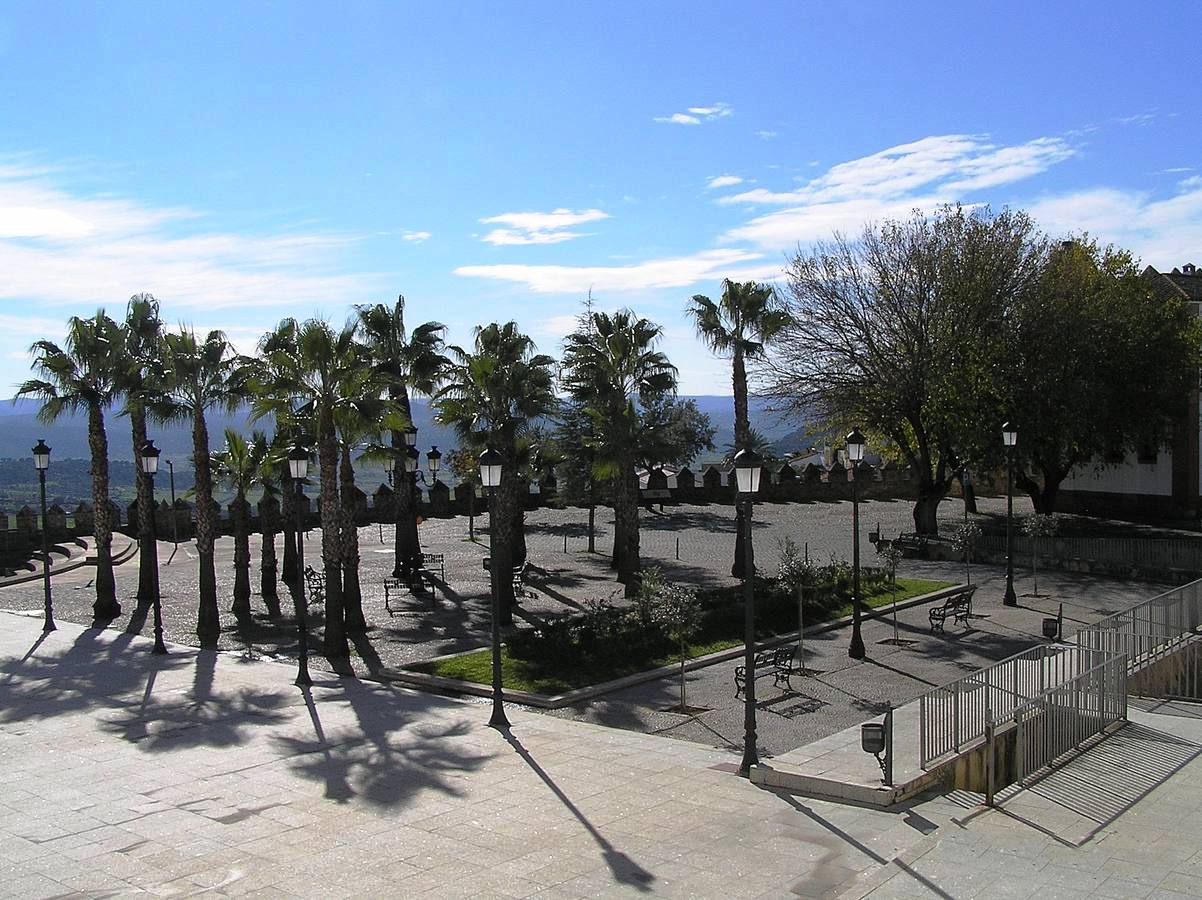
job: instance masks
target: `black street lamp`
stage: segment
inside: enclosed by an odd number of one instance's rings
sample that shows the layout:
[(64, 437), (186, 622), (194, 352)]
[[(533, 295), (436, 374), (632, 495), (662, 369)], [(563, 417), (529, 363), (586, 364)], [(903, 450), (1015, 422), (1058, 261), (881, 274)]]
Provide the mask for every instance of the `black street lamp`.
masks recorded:
[(492, 695), (493, 705), (489, 726), (499, 729), (508, 729), (510, 725), (504, 709), (503, 696), (499, 617), (500, 611), (498, 584), (498, 562), (496, 552), (496, 539), (498, 528), (496, 505), (496, 490), (501, 482), (503, 466), (503, 456), (491, 446), (479, 456), (481, 483), (488, 492), (490, 517), (489, 534), (490, 557), (491, 630)]
[(304, 543), (303, 506), (305, 498), (303, 488), (303, 481), (307, 476), (309, 464), (309, 451), (298, 442), (288, 454), (289, 471), (294, 483), (296, 495), (297, 569), (295, 603), (299, 649), (298, 656), (298, 671), (295, 684), (303, 687), (313, 685), (308, 669), (307, 599), (305, 594), (304, 561)]
[(427, 453), (427, 463), (431, 476), (432, 482), (437, 480), (437, 476), (440, 468), (442, 454), (435, 444)]
[(865, 454), (865, 437), (856, 429), (847, 435), (847, 455), (852, 467), (853, 501), (853, 576), (852, 595), (853, 621), (852, 636), (848, 652), (850, 658), (859, 660), (864, 658), (866, 653), (861, 631), (861, 607), (858, 510), (858, 466)]
[(44, 633), (57, 630), (53, 619), (51, 585), (49, 566), (49, 540), (47, 524), (46, 483), (46, 474), (49, 464), (51, 449), (42, 438), (32, 449), (33, 457), (39, 480), (41, 504), (44, 596)]
[(1016, 428), (1009, 422), (1002, 424), (1002, 435), (1007, 457), (1007, 510), (1006, 533), (1006, 586), (1003, 601), (1003, 606), (1018, 606), (1013, 583), (1012, 522), (1013, 516), (1013, 489), (1014, 455), (1018, 435)]
[(160, 450), (154, 446), (153, 440), (147, 440), (140, 450), (139, 463), (142, 473), (148, 477), (150, 490), (149, 514), (149, 533), (141, 550), (151, 561), (150, 571), (154, 621), (154, 645), (151, 653), (165, 656), (168, 652), (163, 640), (163, 630), (160, 587), (158, 574), (157, 553), (157, 538), (155, 518), (154, 479), (158, 469)]
[(386, 473), (389, 486), (393, 486), (394, 471), (396, 462), (395, 457), (390, 454), (384, 457), (383, 464)]
[(745, 684), (744, 688), (745, 708), (745, 729), (744, 750), (739, 773), (746, 776), (750, 774), (751, 767), (758, 764), (755, 692), (755, 658), (754, 557), (752, 544), (751, 523), (754, 494), (758, 492), (762, 469), (762, 458), (748, 447), (735, 454), (734, 461), (738, 495), (737, 500), (741, 500), (743, 505), (743, 543), (744, 547), (743, 586), (745, 613)]

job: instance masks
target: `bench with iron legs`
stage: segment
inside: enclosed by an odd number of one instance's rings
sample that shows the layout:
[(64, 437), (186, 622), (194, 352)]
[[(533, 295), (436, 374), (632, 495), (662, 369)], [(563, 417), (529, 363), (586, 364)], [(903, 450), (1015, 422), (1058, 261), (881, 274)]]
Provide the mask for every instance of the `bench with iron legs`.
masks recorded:
[(419, 565), (415, 572), (416, 578), (426, 581), (433, 587), (435, 572), (439, 581), (445, 582), (445, 555), (440, 553), (420, 553), (419, 558)]
[[(793, 645), (783, 645), (774, 649), (757, 651), (754, 658), (755, 674), (756, 679), (772, 674), (776, 687), (783, 686), (792, 691), (790, 678), (796, 671), (791, 664), (794, 650)], [(746, 667), (741, 665), (735, 668), (736, 699), (744, 692), (746, 683)]]
[[(531, 567), (528, 562), (524, 561), (512, 566), (511, 573), (511, 584), (515, 600), (525, 597), (532, 597), (536, 596), (533, 590), (526, 585), (526, 579)], [(483, 557), (483, 568), (487, 571), (491, 571), (491, 557)]]
[(932, 633), (945, 633), (945, 627), (946, 619), (951, 615), (954, 623), (961, 624), (967, 627), (971, 612), (972, 597), (976, 589), (976, 585), (967, 585), (958, 589), (952, 594), (945, 596), (942, 605), (934, 607), (929, 611), (929, 620)]
[(304, 573), (308, 602), (314, 604), (324, 604), (326, 583), (325, 574), (316, 570), (311, 566), (306, 566)]

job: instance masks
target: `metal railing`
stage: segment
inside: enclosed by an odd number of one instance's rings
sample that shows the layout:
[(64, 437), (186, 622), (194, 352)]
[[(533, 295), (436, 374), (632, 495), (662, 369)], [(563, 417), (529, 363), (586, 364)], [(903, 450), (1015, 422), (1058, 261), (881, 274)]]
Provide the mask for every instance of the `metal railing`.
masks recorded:
[(1076, 636), (1077, 644), (1083, 648), (1127, 657), (1128, 675), (1133, 675), (1181, 647), (1182, 643), (1197, 634), (1202, 623), (1202, 579), (1165, 592), (1132, 608), (1108, 617), (1082, 629)]
[[(1202, 572), (1202, 541), (1195, 538), (1179, 538), (1157, 539), (1129, 537), (1068, 537), (1054, 536), (1039, 539), (1039, 554), (1042, 559), (1078, 559), (1130, 568), (1172, 571)], [(1033, 539), (1027, 535), (1015, 534), (1012, 538), (1015, 560), (1030, 560), (1033, 552)], [(979, 550), (995, 553), (1005, 553), (1005, 537), (997, 535), (981, 535), (976, 545)]]
[(930, 691), (920, 697), (919, 722), (920, 764), (924, 769), (946, 757), (985, 740), (988, 728), (1012, 719), (1023, 705), (1102, 663), (1107, 655), (1091, 648), (1057, 644), (1037, 646)]
[(1127, 718), (1127, 668), (1125, 656), (1112, 656), (1023, 704), (1014, 712), (1015, 736), (1015, 782), (1021, 782), (1114, 724)]

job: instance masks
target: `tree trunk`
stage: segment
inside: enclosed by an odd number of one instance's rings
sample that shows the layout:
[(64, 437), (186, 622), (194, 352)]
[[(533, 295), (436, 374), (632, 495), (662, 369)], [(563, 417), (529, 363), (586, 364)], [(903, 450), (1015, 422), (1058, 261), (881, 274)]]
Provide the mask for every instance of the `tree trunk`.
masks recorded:
[[(748, 391), (744, 356), (742, 350), (736, 346), (732, 358), (732, 385), (734, 401), (734, 448), (736, 453), (741, 449), (750, 448), (751, 439), (748, 408)], [(735, 505), (736, 519), (736, 531), (734, 553), (731, 569), (731, 576), (742, 579), (745, 569), (744, 530), (744, 508), (736, 501)]]
[(323, 648), (323, 652), (329, 659), (343, 659), (349, 656), (342, 585), (340, 519), (340, 508), (338, 490), (338, 445), (331, 412), (326, 408), (319, 413), (318, 440), (321, 510), (322, 556), (326, 595), (325, 610), (326, 615)]
[(638, 593), (640, 564), (639, 555), (638, 477), (632, 462), (624, 461), (620, 471), (613, 479), (615, 521), (614, 538), (614, 562), (617, 569), (617, 580), (624, 585), (624, 597), (633, 597)]
[(1016, 488), (1028, 494), (1031, 499), (1036, 513), (1050, 515), (1054, 513), (1060, 487), (1067, 474), (1068, 468), (1062, 474), (1041, 469), (1043, 480), (1042, 484), (1020, 471), (1016, 466), (1014, 483)]
[(248, 519), (249, 506), (243, 492), (239, 491), (231, 506), (234, 547), (234, 572), (235, 576), (231, 612), (241, 624), (250, 622), (252, 613), (251, 609), (249, 524)]
[(290, 479), (282, 480), (281, 504), (282, 526), (284, 538), (282, 570), (282, 579), (294, 601), (298, 598), (298, 563), (296, 523), (296, 513), (297, 505), (294, 482)]
[(919, 485), (918, 496), (914, 506), (913, 515), (916, 533), (926, 535), (938, 535), (938, 528), (937, 515), (939, 504), (946, 495), (946, 487), (940, 489), (934, 485), (928, 483)]
[(93, 514), (97, 556), (95, 585), (96, 597), (93, 608), (95, 619), (102, 621), (111, 621), (121, 614), (121, 607), (116, 598), (116, 588), (112, 557), (112, 524), (109, 493), (108, 445), (102, 410), (99, 405), (89, 405), (89, 447), (92, 459)]
[[(528, 555), (524, 528), (525, 518), (524, 497), (518, 492), (518, 499), (513, 508), (512, 531), (512, 565), (516, 566), (525, 562)], [(519, 490), (523, 486), (519, 484)]]
[(215, 577), (214, 546), (217, 524), (213, 505), (208, 433), (203, 409), (195, 409), (193, 415), (193, 457), (195, 481), (194, 494), (196, 501), (196, 539), (199, 567), (198, 590), (199, 595), (197, 632), (202, 648), (216, 647), (221, 630)]
[(518, 489), (521, 480), (507, 459), (501, 483), (496, 490), (495, 502), (490, 511), (489, 530), (496, 529), (495, 555), (489, 565), (495, 567), (499, 612), (499, 623), (503, 626), (510, 626), (513, 622), (512, 609), (515, 602), (511, 573), (517, 561), (515, 557), (515, 519), (514, 510), (518, 503)]
[(135, 467), (135, 482), (138, 517), (137, 530), (140, 548), (137, 599), (138, 609), (146, 609), (153, 601), (158, 561), (157, 548), (152, 531), (153, 512), (151, 506), (154, 501), (150, 477), (142, 472), (140, 463), (141, 451), (147, 440), (145, 408), (139, 403), (130, 401), (129, 412)]
[[(393, 577), (406, 578), (419, 567), (421, 552), (416, 519), (417, 503), (415, 478), (404, 471), (404, 457), (399, 455), (406, 452), (403, 434), (398, 431), (391, 431), (391, 441), (394, 452), (398, 454), (395, 469), (395, 492), (396, 514), (394, 564)], [(401, 386), (390, 388), (390, 396), (398, 405), (402, 414), (412, 423), (412, 410), (407, 390)]]
[(344, 440), (341, 451), (340, 472), (341, 517), (340, 522), (342, 545), (343, 597), (347, 633), (361, 636), (367, 628), (363, 610), (359, 575), (360, 563), (360, 554), (355, 513), (355, 481), (349, 446)]
[(274, 496), (268, 490), (274, 486), (265, 481), (265, 494), (259, 505), (261, 530), (260, 575), (260, 593), (270, 617), (277, 620), (282, 614), (278, 592), (278, 575), (279, 565), (276, 551), (275, 538), (279, 531), (279, 505)]

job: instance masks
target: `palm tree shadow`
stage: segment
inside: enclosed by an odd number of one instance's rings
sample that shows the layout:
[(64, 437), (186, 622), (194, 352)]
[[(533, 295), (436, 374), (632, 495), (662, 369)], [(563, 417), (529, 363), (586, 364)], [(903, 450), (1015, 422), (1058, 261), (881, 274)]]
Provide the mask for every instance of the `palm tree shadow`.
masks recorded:
[(507, 729), (502, 732), (507, 742), (556, 797), (581, 824), (601, 849), (603, 858), (618, 883), (630, 886), (643, 893), (650, 893), (656, 877), (633, 860), (626, 854), (616, 849), (579, 809), (538, 763), (511, 730)]

